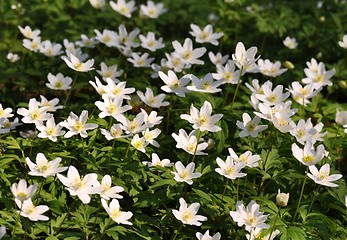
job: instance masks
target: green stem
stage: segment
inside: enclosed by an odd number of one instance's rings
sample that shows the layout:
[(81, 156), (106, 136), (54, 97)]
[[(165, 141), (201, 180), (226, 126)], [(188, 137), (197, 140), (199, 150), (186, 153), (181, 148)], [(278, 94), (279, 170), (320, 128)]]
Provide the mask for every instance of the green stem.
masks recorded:
[(112, 156), (113, 150), (115, 145), (116, 139), (114, 139), (113, 142), (112, 147), (109, 153), (108, 164), (108, 173), (110, 170), (110, 164)]
[(198, 132), (197, 135), (197, 140), (196, 145), (194, 150), (194, 154), (191, 162), (195, 162), (194, 161), (196, 154), (196, 153), (198, 146), (201, 135), (201, 130), (199, 129), (196, 131)]
[(225, 197), (226, 189), (227, 188), (229, 181), (229, 177), (227, 180), (223, 191), (221, 200), (223, 201), (224, 195)]
[(176, 232), (172, 239), (173, 240), (175, 240), (178, 235), (178, 234), (181, 230), (183, 225), (181, 224), (179, 228)]
[(233, 97), (233, 99), (230, 106), (230, 110), (231, 110), (235, 101), (238, 91), (241, 80), (241, 78), (243, 70), (243, 65), (240, 70), (240, 75), (239, 73), (238, 81), (235, 93)]
[(169, 130), (170, 114), (173, 107), (177, 99), (176, 97), (174, 100), (174, 94), (171, 94), (170, 99), (170, 103), (169, 107), (170, 106), (167, 114), (166, 123), (166, 132), (168, 135)]
[(76, 197), (70, 206), (70, 209), (69, 207), (68, 211), (59, 225), (56, 231), (54, 231), (54, 235), (56, 236), (59, 232), (60, 231), (62, 226), (64, 222), (68, 216), (69, 215), (70, 215), (74, 206), (77, 201)]
[(130, 147), (131, 143), (131, 140), (129, 140), (129, 142), (126, 152), (125, 157), (127, 157)]
[(277, 219), (280, 213), (280, 209), (279, 207), (275, 218), (274, 223), (271, 229), (270, 235), (268, 236), (270, 236), (269, 239), (273, 239), (271, 237), (273, 232), (274, 232), (276, 224)]
[(305, 185), (307, 179), (308, 167), (307, 167), (305, 176), (304, 181), (302, 185), (301, 191), (300, 193), (299, 200), (297, 205), (296, 210), (292, 219), (292, 224), (295, 220), (301, 203), (302, 198)]
[(23, 202), (21, 202), (21, 205), (20, 210), (18, 214), (18, 223), (17, 221), (12, 231), (12, 236), (11, 240), (13, 240), (15, 235), (15, 231), (17, 227), (17, 226), (21, 220), (21, 215), (23, 204)]
[(77, 80), (78, 72), (77, 72), (70, 88), (68, 92), (68, 94), (65, 100), (64, 105), (64, 109), (66, 106), (66, 104), (70, 96), (72, 89), (75, 84), (75, 83)]
[(239, 186), (240, 178), (238, 178), (237, 181), (237, 190), (236, 197), (238, 203), (239, 195)]
[(321, 185), (319, 185), (317, 189), (317, 191), (314, 195), (309, 206), (309, 208), (307, 214), (309, 214), (311, 210), (316, 197), (318, 195), (319, 191)]

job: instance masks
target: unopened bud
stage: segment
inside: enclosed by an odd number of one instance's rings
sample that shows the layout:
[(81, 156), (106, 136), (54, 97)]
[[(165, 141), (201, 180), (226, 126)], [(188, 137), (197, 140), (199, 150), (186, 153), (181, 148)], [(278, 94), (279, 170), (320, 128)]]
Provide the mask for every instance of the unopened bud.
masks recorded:
[(289, 61), (285, 61), (283, 64), (283, 66), (287, 68), (288, 69), (294, 69), (295, 67), (293, 63)]
[(347, 84), (346, 80), (340, 80), (338, 83), (338, 84), (341, 88), (346, 89), (347, 88)]
[(287, 205), (289, 198), (289, 193), (281, 193), (279, 188), (278, 193), (276, 197), (276, 202), (278, 206), (283, 207), (287, 206)]

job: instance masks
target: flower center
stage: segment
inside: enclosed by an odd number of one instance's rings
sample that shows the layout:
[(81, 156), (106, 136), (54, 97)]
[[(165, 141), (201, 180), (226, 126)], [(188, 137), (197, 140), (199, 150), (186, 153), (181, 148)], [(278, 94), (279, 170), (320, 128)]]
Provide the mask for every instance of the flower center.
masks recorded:
[(208, 121), (207, 116), (201, 115), (203, 116), (199, 116), (196, 121), (197, 121), (197, 124), (203, 126), (207, 125)]
[(76, 177), (71, 185), (71, 188), (76, 191), (82, 188), (84, 184), (83, 183), (83, 179), (77, 178)]
[(30, 114), (32, 119), (34, 120), (38, 120), (40, 117), (40, 112), (37, 110), (34, 111)]
[(255, 129), (255, 124), (254, 124), (250, 122), (246, 124), (246, 130), (249, 132), (253, 132)]
[(111, 214), (111, 218), (114, 219), (116, 219), (120, 217), (121, 216), (121, 212), (117, 209), (113, 209)]
[(56, 88), (60, 88), (64, 85), (63, 84), (61, 81), (57, 81), (57, 83), (56, 81), (54, 85), (55, 87)]
[(228, 175), (232, 175), (234, 172), (234, 167), (232, 166), (227, 166), (225, 170), (226, 174)]
[(183, 170), (179, 175), (182, 179), (187, 179), (189, 175), (188, 171), (187, 170)]
[(182, 215), (182, 219), (186, 222), (187, 222), (193, 218), (193, 216), (191, 212), (189, 211), (185, 211)]
[(83, 124), (81, 122), (77, 121), (74, 125), (75, 126), (73, 126), (76, 131), (79, 132), (83, 130)]
[(268, 100), (272, 103), (276, 102), (278, 98), (279, 97), (275, 94), (271, 94), (268, 98)]
[(314, 160), (314, 156), (312, 155), (304, 155), (303, 160), (305, 163), (309, 163), (313, 161)]
[(112, 114), (116, 112), (117, 108), (116, 105), (111, 103), (111, 105), (110, 103), (107, 107), (107, 111)]

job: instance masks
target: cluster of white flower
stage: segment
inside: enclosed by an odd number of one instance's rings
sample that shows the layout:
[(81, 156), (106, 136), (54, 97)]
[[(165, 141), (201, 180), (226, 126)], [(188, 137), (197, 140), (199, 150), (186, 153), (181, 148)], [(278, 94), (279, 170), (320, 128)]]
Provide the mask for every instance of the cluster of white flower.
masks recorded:
[(8, 133), (11, 130), (16, 128), (17, 126), (21, 125), (17, 117), (12, 120), (10, 119), (14, 116), (12, 113), (13, 109), (9, 107), (5, 108), (4, 108), (2, 104), (0, 102), (0, 134)]

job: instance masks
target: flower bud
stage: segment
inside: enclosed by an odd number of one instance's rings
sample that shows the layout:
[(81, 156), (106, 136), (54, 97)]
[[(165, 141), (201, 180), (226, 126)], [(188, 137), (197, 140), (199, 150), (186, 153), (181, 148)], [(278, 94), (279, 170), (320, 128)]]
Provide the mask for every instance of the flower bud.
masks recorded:
[(347, 81), (345, 80), (342, 80), (338, 81), (338, 84), (341, 88), (346, 89), (347, 87)]
[(293, 63), (289, 61), (285, 61), (283, 64), (283, 66), (289, 69), (294, 69), (294, 67), (295, 67)]
[(278, 193), (276, 197), (276, 202), (278, 206), (283, 207), (287, 206), (287, 205), (289, 198), (289, 193), (281, 193), (279, 188)]
[(343, 126), (347, 124), (347, 111), (342, 111), (340, 112), (338, 108), (336, 111), (335, 122), (340, 125)]

